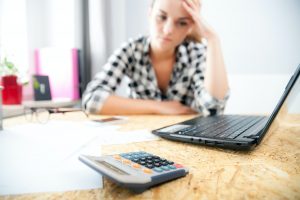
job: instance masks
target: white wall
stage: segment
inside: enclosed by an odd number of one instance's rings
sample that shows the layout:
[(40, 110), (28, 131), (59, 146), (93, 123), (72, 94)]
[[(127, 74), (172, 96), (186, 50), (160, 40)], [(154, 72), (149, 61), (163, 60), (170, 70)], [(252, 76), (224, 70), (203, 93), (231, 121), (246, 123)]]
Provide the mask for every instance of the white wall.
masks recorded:
[(135, 37), (141, 34), (147, 34), (148, 32), (148, 15), (149, 9), (151, 2), (151, 0), (141, 0), (143, 1), (135, 0), (126, 0), (126, 14), (125, 18), (126, 22), (126, 38)]
[[(203, 4), (203, 14), (208, 22), (211, 24), (218, 33), (221, 39), (227, 66), (229, 73), (254, 73), (252, 74), (270, 73), (274, 74), (291, 73), (300, 62), (300, 1), (298, 0), (228, 0), (224, 1), (220, 0), (202, 0)], [(148, 24), (147, 17), (148, 7), (150, 4), (150, 0), (126, 0), (126, 37), (133, 37), (146, 32)]]
[(75, 47), (75, 35), (77, 24), (75, 21), (76, 17), (76, 12), (75, 0), (66, 0), (62, 1), (58, 0), (45, 0), (41, 1), (37, 0), (27, 0), (28, 4), (28, 21), (31, 28), (30, 33), (30, 42), (33, 46), (38, 47), (50, 46), (65, 47)]
[(225, 112), (227, 114), (267, 114), (271, 113), (277, 104), (280, 98), (284, 91), (286, 85), (290, 77), (289, 75), (279, 75), (253, 74), (229, 74), (229, 79), (231, 90), (231, 94), (226, 107)]
[[(126, 6), (129, 2), (126, 0), (110, 0), (110, 5), (111, 3), (110, 10), (110, 15), (107, 17), (110, 17), (111, 27), (110, 25), (111, 31), (110, 40), (110, 53), (112, 53), (116, 48), (120, 47), (122, 43), (128, 39), (126, 31), (130, 29), (128, 26), (130, 26), (129, 25), (126, 20), (126, 15), (128, 11), (126, 10), (127, 6)], [(141, 1), (137, 1), (138, 4)], [(136, 8), (135, 6), (132, 8)]]
[(207, 18), (215, 27), (222, 37), (226, 59), (229, 71), (235, 73), (270, 73), (274, 74), (279, 73), (291, 73), (300, 62), (300, 37), (300, 1), (296, 0), (254, 0), (250, 1), (242, 0), (231, 0), (227, 1), (213, 0), (205, 0), (207, 11), (206, 14)]

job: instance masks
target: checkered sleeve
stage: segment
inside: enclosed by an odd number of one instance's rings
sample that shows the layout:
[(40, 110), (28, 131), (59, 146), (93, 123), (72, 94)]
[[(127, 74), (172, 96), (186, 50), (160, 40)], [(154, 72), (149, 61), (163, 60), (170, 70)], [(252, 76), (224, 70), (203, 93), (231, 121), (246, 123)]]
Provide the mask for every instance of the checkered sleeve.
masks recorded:
[(227, 94), (224, 99), (220, 100), (214, 97), (205, 89), (204, 85), (204, 81), (205, 77), (204, 76), (206, 65), (206, 51), (207, 47), (205, 45), (201, 44), (196, 44), (196, 47), (194, 47), (195, 52), (193, 52), (194, 56), (193, 60), (195, 60), (194, 65), (196, 70), (194, 76), (193, 75), (194, 91), (194, 95), (195, 99), (192, 107), (203, 114), (204, 116), (222, 114), (225, 108), (226, 103), (229, 97), (229, 91)]
[(83, 95), (82, 102), (83, 108), (89, 113), (99, 113), (102, 107), (104, 102), (108, 97), (109, 95), (114, 93), (117, 88), (120, 84), (124, 75), (126, 74), (126, 69), (128, 69), (128, 65), (133, 62), (131, 61), (132, 57), (132, 52), (131, 48), (132, 44), (130, 42), (124, 44), (120, 49), (116, 50), (108, 60), (108, 61), (103, 67), (100, 72), (98, 72), (92, 81), (88, 84), (86, 89)]

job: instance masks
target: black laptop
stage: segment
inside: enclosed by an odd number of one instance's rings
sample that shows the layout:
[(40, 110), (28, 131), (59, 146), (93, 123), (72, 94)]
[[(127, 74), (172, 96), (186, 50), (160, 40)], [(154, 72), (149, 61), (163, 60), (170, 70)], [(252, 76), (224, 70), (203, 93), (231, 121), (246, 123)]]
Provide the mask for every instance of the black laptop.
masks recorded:
[(275, 119), (278, 113), (283, 106), (285, 102), (290, 101), (289, 98), (294, 96), (300, 92), (300, 64), (296, 70), (296, 71), (289, 81), (282, 96), (279, 101), (273, 112), (269, 117), (263, 116), (237, 115), (223, 115), (204, 117), (199, 117), (152, 131), (152, 133), (167, 139), (192, 143), (239, 150), (250, 150), (259, 145), (263, 138), (275, 123)]

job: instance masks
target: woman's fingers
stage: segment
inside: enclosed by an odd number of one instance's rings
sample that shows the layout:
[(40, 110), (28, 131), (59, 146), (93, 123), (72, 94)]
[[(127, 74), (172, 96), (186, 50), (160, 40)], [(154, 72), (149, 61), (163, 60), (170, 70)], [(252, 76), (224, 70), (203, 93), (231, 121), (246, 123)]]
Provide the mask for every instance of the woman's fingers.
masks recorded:
[(185, 2), (183, 2), (183, 6), (186, 10), (191, 16), (195, 21), (196, 16), (197, 16), (195, 11)]
[(196, 1), (198, 0), (191, 0), (195, 2), (194, 3), (196, 7), (196, 8), (200, 10), (202, 5), (202, 4), (201, 0)]
[(192, 5), (190, 1), (193, 1), (191, 0), (184, 0), (182, 3), (183, 6), (189, 14), (190, 14), (194, 21), (195, 21), (199, 18), (200, 12), (199, 7), (195, 5)]
[(184, 2), (191, 7), (195, 8), (195, 6), (196, 6), (194, 1), (192, 0), (183, 0), (183, 2)]
[(183, 0), (183, 4), (185, 1), (186, 4), (194, 10), (197, 11), (200, 9), (200, 1), (194, 0)]

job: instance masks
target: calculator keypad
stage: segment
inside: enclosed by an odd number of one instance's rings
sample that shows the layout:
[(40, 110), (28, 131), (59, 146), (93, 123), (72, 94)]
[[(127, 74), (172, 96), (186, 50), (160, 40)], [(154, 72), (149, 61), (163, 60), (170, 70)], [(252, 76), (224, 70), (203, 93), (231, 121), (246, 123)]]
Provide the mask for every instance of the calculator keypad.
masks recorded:
[(120, 157), (122, 158), (122, 162), (125, 164), (130, 165), (130, 163), (132, 167), (136, 169), (141, 169), (141, 165), (142, 166), (146, 168), (142, 169), (144, 173), (151, 174), (152, 170), (158, 173), (163, 173), (161, 172), (175, 170), (178, 168), (182, 168), (183, 166), (179, 164), (176, 164), (172, 161), (167, 160), (158, 156), (153, 155), (145, 152), (132, 152), (130, 153), (125, 153), (118, 155), (114, 155), (115, 159), (120, 161)]

